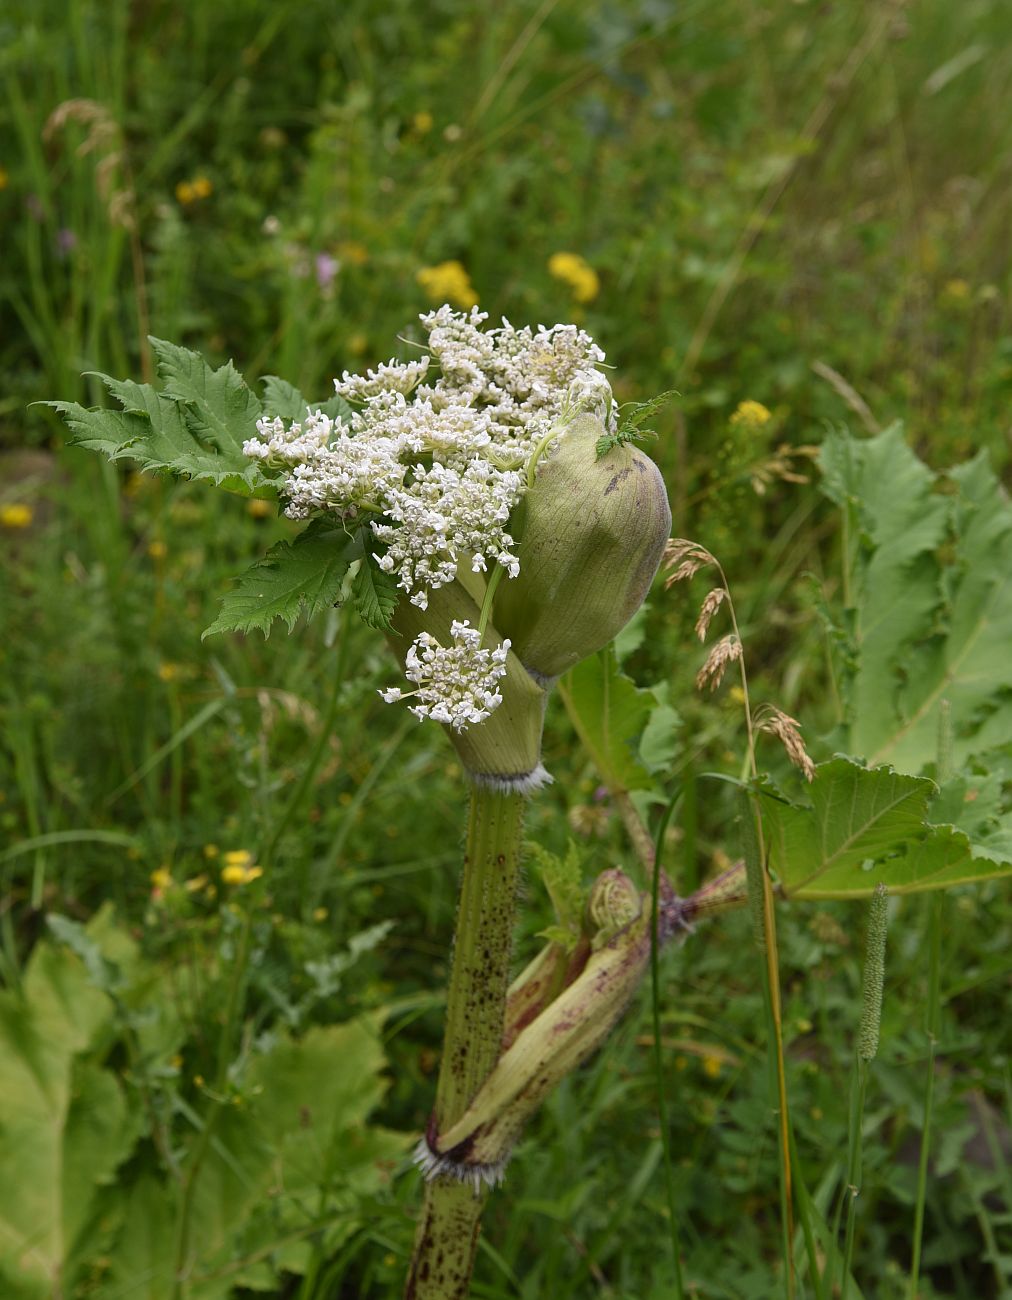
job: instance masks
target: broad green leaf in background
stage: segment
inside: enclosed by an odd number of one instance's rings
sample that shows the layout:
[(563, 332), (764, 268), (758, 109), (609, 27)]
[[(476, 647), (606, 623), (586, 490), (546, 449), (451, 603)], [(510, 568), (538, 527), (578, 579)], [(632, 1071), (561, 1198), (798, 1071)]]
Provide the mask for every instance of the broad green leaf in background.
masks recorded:
[(988, 852), (995, 842), (975, 843), (967, 831), (932, 820), (947, 811), (944, 805), (934, 812), (935, 785), (927, 779), (903, 775), (885, 767), (869, 769), (842, 757), (820, 765), (808, 790), (811, 804), (791, 804), (766, 785), (759, 790), (769, 859), (785, 895), (792, 898), (856, 898), (869, 896), (880, 881), (893, 893), (918, 892), (1012, 875), (1012, 859)]
[(86, 408), (76, 403), (52, 402), (47, 404), (61, 412), (72, 433), (71, 443), (102, 452), (112, 460), (133, 459), (144, 469), (205, 481), (246, 496), (270, 486), (257, 463), (242, 453), (243, 441), (256, 435), (256, 421), (261, 412), (260, 403), (230, 362), (214, 371), (197, 353), (152, 338), (165, 391), (158, 392), (150, 386), (97, 375), (124, 409)]
[(338, 602), (344, 579), (355, 551), (355, 541), (334, 528), (310, 525), (294, 542), (279, 541), (258, 561), (241, 574), (234, 589), (225, 596), (219, 615), (201, 637), (229, 631), (250, 632), (257, 629), (267, 636), (275, 619), (282, 619), (290, 632), (302, 611), (310, 618)]
[(268, 1052), (252, 1060), (249, 1082), (254, 1095), (253, 1114), (266, 1142), (275, 1152), (285, 1198), (291, 1201), (290, 1212), (306, 1217), (300, 1206), (303, 1193), (314, 1192), (314, 1214), (320, 1211), (320, 1197), (354, 1188), (374, 1191), (388, 1176), (387, 1160), (400, 1159), (409, 1137), (377, 1129), (383, 1140), (367, 1145), (365, 1127), (367, 1118), (383, 1098), (387, 1085), (381, 1074), (386, 1062), (381, 1035), (383, 1015), (375, 1013), (345, 1024), (313, 1027), (300, 1039), (282, 1037)]
[(89, 1227), (99, 1196), (135, 1143), (139, 1125), (128, 1113), (124, 1093), (114, 1076), (86, 1058), (109, 1025), (113, 1011), (110, 999), (93, 986), (83, 963), (73, 952), (42, 941), (35, 946), (20, 993), (0, 992), (0, 1293), (8, 1300), (42, 1300), (71, 1291), (73, 1263), (88, 1245)]
[(843, 678), (848, 688), (847, 749), (873, 763), (887, 761), (903, 771), (919, 772), (936, 757), (941, 700), (950, 702), (954, 760), (957, 766), (1007, 741), (1012, 732), (1012, 509), (984, 454), (946, 473), (933, 473), (906, 444), (899, 425), (865, 440), (840, 431), (828, 435), (820, 454), (823, 491), (845, 510), (853, 533), (850, 624), (852, 640), (843, 657)]
[(577, 734), (605, 783), (613, 791), (632, 791), (650, 788), (653, 783), (649, 772), (638, 756), (636, 748), (656, 702), (652, 692), (638, 687), (618, 669), (613, 649), (608, 647), (580, 662), (559, 680), (558, 689)]

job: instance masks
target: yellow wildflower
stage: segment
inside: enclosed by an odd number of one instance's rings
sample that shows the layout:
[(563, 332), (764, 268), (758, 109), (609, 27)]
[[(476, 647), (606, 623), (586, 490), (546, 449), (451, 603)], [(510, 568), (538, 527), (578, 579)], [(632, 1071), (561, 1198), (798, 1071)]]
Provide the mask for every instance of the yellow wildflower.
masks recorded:
[(191, 188), (195, 199), (204, 199), (210, 196), (213, 191), (213, 185), (210, 179), (204, 175), (199, 175), (192, 180)]
[(314, 921), (321, 922), (327, 919), (329, 913), (327, 908), (322, 906), (314, 909), (312, 914)]
[(769, 422), (772, 417), (771, 413), (767, 407), (758, 401), (747, 399), (738, 404), (729, 421), (732, 427), (738, 428), (757, 429)]
[(942, 296), (945, 301), (953, 304), (966, 302), (970, 296), (970, 285), (964, 278), (955, 278), (949, 280), (944, 286)]
[(364, 244), (356, 240), (349, 240), (338, 243), (336, 251), (337, 255), (342, 262), (350, 265), (361, 266), (369, 260), (369, 252)]
[(708, 1077), (714, 1079), (718, 1077), (721, 1073), (723, 1063), (720, 1057), (710, 1054), (705, 1054), (702, 1059), (702, 1066), (704, 1074)]
[(271, 502), (260, 498), (251, 498), (247, 504), (247, 511), (250, 516), (256, 519), (261, 519), (269, 517), (273, 512), (273, 508)]
[(548, 261), (548, 270), (553, 277), (568, 285), (576, 302), (583, 303), (591, 302), (598, 294), (600, 286), (598, 274), (581, 255), (569, 252), (561, 251), (553, 254)]
[(224, 866), (221, 872), (221, 881), (227, 885), (246, 885), (259, 878), (263, 875), (263, 868), (252, 865), (252, 855), (246, 850), (235, 850), (227, 852), (223, 855)]
[(220, 851), (218, 846), (213, 843), (208, 843), (203, 848), (203, 854), (205, 858), (212, 860), (218, 857)]
[(168, 555), (168, 548), (165, 542), (157, 539), (148, 544), (147, 551), (149, 557), (157, 561), (163, 560)]
[(430, 267), (424, 267), (419, 270), (416, 277), (418, 283), (433, 302), (447, 302), (465, 310), (478, 304), (478, 297), (472, 285), (467, 270), (459, 260), (450, 260)]
[(16, 530), (27, 528), (32, 522), (34, 513), (32, 507), (25, 503), (16, 502), (0, 507), (0, 525), (7, 529)]
[(179, 181), (175, 187), (175, 196), (177, 200), (181, 205), (186, 206), (192, 203), (196, 197), (194, 191), (193, 185), (188, 181)]
[(157, 869), (150, 874), (150, 881), (154, 890), (161, 892), (168, 888), (172, 883), (172, 877), (171, 873), (167, 867), (163, 866)]
[(413, 127), (417, 134), (422, 135), (427, 134), (432, 128), (434, 124), (433, 114), (425, 109), (414, 114), (412, 121)]
[(178, 679), (182, 673), (182, 666), (171, 662), (163, 662), (158, 665), (157, 674), (160, 680), (165, 683), (170, 683)]

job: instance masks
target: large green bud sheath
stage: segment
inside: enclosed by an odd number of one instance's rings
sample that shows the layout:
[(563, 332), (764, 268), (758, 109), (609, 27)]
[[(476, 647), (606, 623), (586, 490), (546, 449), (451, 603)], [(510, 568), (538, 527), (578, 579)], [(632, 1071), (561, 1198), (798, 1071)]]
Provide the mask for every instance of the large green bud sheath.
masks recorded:
[(672, 521), (664, 483), (658, 468), (638, 447), (623, 443), (597, 459), (597, 442), (607, 432), (598, 418), (584, 415), (573, 422), (560, 437), (558, 449), (538, 467), (535, 481), (515, 511), (510, 530), (518, 540), (521, 571), (517, 579), (502, 581), (496, 596), (493, 617), (498, 633), (511, 639), (512, 649), (526, 668), (543, 680), (555, 678), (611, 641), (641, 605), (655, 576)]

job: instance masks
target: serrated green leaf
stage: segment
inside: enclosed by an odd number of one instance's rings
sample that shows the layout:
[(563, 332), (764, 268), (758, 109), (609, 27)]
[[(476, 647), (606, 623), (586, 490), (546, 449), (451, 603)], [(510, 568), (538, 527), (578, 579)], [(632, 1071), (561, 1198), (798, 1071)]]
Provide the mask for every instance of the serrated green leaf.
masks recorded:
[(540, 875), (553, 906), (557, 926), (549, 928), (560, 932), (550, 934), (546, 931), (541, 932), (543, 937), (555, 939), (571, 949), (579, 935), (584, 899), (582, 855), (574, 841), (570, 840), (564, 858), (535, 843), (527, 845), (528, 860)]
[(655, 431), (642, 428), (643, 424), (678, 395), (677, 390), (668, 390), (644, 402), (631, 402), (623, 404), (619, 409), (619, 420), (615, 430), (602, 435), (596, 442), (596, 457), (599, 461), (611, 450), (632, 441), (639, 441), (648, 437), (656, 437)]
[(309, 619), (338, 601), (345, 575), (352, 560), (356, 542), (334, 529), (312, 525), (292, 543), (281, 541), (239, 577), (236, 587), (224, 597), (221, 613), (204, 632), (202, 638), (222, 632), (235, 631), (246, 633), (258, 630), (267, 636), (275, 619), (282, 619), (290, 632), (303, 611)]
[(224, 456), (242, 456), (242, 443), (256, 435), (256, 421), (263, 411), (260, 402), (230, 361), (215, 370), (198, 353), (152, 336), (150, 341), (158, 360), (159, 373), (165, 383), (165, 395), (184, 404), (187, 421), (199, 441), (212, 444)]
[(1012, 862), (998, 862), (984, 854), (965, 832), (950, 825), (935, 825), (930, 819), (935, 786), (924, 778), (905, 776), (889, 768), (867, 769), (847, 759), (837, 758), (818, 766), (809, 790), (812, 804), (804, 807), (778, 799), (768, 787), (761, 791), (764, 830), (770, 862), (787, 897), (806, 899), (869, 897), (880, 881), (895, 893), (917, 892), (1012, 875)]
[(605, 782), (614, 791), (627, 791), (651, 788), (651, 775), (636, 755), (636, 747), (655, 703), (653, 693), (638, 687), (618, 669), (612, 649), (608, 648), (583, 660), (561, 678), (558, 685), (559, 692), (579, 737)]
[(263, 402), (264, 412), (270, 417), (279, 417), (286, 422), (301, 421), (306, 414), (309, 404), (301, 392), (296, 386), (277, 376), (269, 375), (263, 378), (264, 389)]
[[(243, 440), (254, 435), (259, 404), (230, 365), (214, 372), (200, 357), (183, 349), (173, 349), (175, 389), (160, 393), (148, 385), (96, 375), (124, 409), (85, 408), (76, 403), (56, 402), (47, 403), (62, 414), (72, 434), (71, 443), (106, 455), (110, 460), (132, 459), (143, 469), (205, 481), (246, 496), (269, 484), (257, 463), (241, 453)], [(190, 399), (180, 396), (185, 387), (181, 367), (184, 359), (190, 358)], [(221, 430), (229, 420), (232, 431), (226, 439)], [(201, 382), (197, 365), (206, 373)], [(243, 394), (254, 400), (251, 408)]]
[(651, 417), (666, 406), (679, 395), (678, 390), (667, 390), (644, 402), (633, 402), (624, 404), (620, 409), (619, 431), (629, 432), (641, 426)]
[(264, 396), (263, 403), (266, 413), (272, 416), (279, 416), (286, 421), (301, 421), (306, 415), (308, 409), (321, 411), (332, 419), (344, 424), (349, 423), (352, 415), (351, 409), (345, 400), (336, 394), (322, 402), (309, 402), (297, 387), (276, 376), (271, 375), (264, 378)]
[(340, 395), (335, 394), (325, 401), (318, 404), (313, 404), (313, 409), (319, 409), (330, 418), (343, 424), (349, 424), (353, 414), (352, 409), (346, 401)]
[(857, 541), (852, 574), (853, 608), (845, 614), (852, 638), (837, 647), (842, 680), (848, 685), (848, 750), (876, 763), (887, 761), (906, 771), (919, 772), (935, 758), (941, 701), (949, 701), (956, 766), (1007, 740), (1012, 725), (1012, 510), (984, 454), (946, 474), (934, 474), (907, 446), (898, 425), (871, 439), (857, 439), (842, 431), (828, 437), (820, 453), (824, 493), (849, 511)]
[(385, 631), (390, 630), (392, 617), (397, 608), (399, 593), (396, 581), (392, 575), (380, 569), (371, 553), (367, 551), (362, 556), (360, 566), (352, 582), (352, 598), (358, 614), (369, 627)]

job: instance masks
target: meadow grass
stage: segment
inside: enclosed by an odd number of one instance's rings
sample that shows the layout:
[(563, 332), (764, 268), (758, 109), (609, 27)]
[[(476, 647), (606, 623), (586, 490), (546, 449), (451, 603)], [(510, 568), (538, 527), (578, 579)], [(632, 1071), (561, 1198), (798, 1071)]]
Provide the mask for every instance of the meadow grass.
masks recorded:
[[(391, 1086), (377, 1118), (391, 1129), (420, 1132), (431, 1102), (460, 843), (463, 782), (441, 737), (378, 701), (390, 670), (380, 641), (338, 613), (289, 637), (200, 639), (230, 578), (291, 527), (256, 505), (139, 479), (69, 448), (39, 398), (99, 400), (88, 370), (145, 376), (149, 331), (256, 374), (279, 373), (321, 399), (340, 370), (375, 364), (429, 305), (417, 272), (459, 261), (483, 309), (516, 322), (578, 320), (604, 345), (621, 400), (679, 389), (650, 449), (669, 483), (676, 528), (718, 554), (734, 588), (753, 692), (803, 719), (814, 756), (828, 757), (840, 711), (816, 591), (838, 597), (847, 570), (838, 517), (816, 493), (804, 453), (833, 423), (881, 427), (900, 417), (926, 460), (938, 468), (984, 447), (1005, 468), (1012, 355), (1008, 259), (1011, 47), (1002, 0), (884, 5), (521, 2), (489, 12), (464, 3), (194, 4), (13, 0), (3, 21), (0, 209), (9, 236), (0, 279), (0, 507), (28, 505), (27, 526), (4, 526), (0, 577), (0, 974), (15, 991), (49, 912), (84, 921), (107, 902), (142, 945), (194, 983), (184, 1063), (169, 1085), (182, 1113), (201, 1104), (197, 1075), (224, 1084), (236, 1046), (280, 1024), (332, 1023), (384, 1006)], [(859, 1013), (863, 909), (831, 902), (777, 913), (784, 1079), (793, 1125), (787, 1152), (770, 1101), (764, 992), (745, 913), (716, 918), (659, 961), (656, 1020), (644, 996), (602, 1053), (556, 1091), (521, 1144), (504, 1194), (490, 1201), (475, 1296), (760, 1297), (783, 1293), (793, 1260), (798, 1295), (820, 1296), (809, 1261), (844, 1252), (828, 1228), (847, 1176), (850, 1077)], [(1009, 1295), (1007, 954), (1012, 920), (1006, 889), (996, 883), (942, 898), (901, 900), (891, 922), (881, 1046), (864, 1094), (862, 1201), (847, 1254), (865, 1298)], [(657, 587), (626, 666), (639, 681), (666, 681), (684, 723), (674, 764), (684, 795), (663, 851), (682, 892), (738, 854), (734, 790), (744, 754), (740, 701), (702, 702), (692, 691), (694, 603)], [(406, 1269), (419, 1186), (404, 1164), (387, 1187), (362, 1196), (346, 1238), (280, 1294), (396, 1296)], [(559, 852), (573, 834), (592, 873), (634, 855), (557, 698), (550, 706), (545, 760), (557, 783), (530, 807), (528, 836)], [(228, 986), (201, 983), (237, 917), (252, 951)], [(599, 276), (599, 293), (584, 303), (548, 267), (557, 251), (580, 253)], [(267, 869), (258, 893), (221, 885), (223, 855), (246, 850)], [(528, 957), (552, 911), (532, 878), (516, 945)], [(391, 926), (344, 974), (323, 967), (379, 921)], [(780, 1188), (789, 1168), (805, 1221), (785, 1240)], [(763, 402), (772, 418), (758, 430), (730, 419), (741, 400)], [(111, 1295), (96, 1264), (74, 1294)]]

